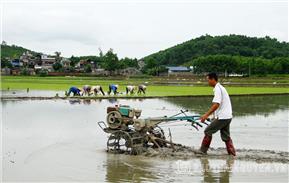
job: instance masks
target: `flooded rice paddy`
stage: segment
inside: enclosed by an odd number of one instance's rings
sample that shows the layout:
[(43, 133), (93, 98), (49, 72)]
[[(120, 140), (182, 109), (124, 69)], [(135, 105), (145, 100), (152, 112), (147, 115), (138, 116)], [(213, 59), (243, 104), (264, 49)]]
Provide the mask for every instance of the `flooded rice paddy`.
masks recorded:
[(106, 152), (106, 145), (107, 135), (98, 127), (97, 122), (105, 119), (106, 107), (118, 104), (127, 104), (143, 110), (142, 117), (172, 115), (182, 109), (187, 109), (193, 114), (201, 114), (207, 110), (211, 100), (211, 97), (203, 97), (156, 99), (114, 99), (82, 100), (78, 99), (64, 100), (8, 100), (2, 99), (2, 141), (3, 147), (2, 172), (4, 181), (60, 181), (133, 182), (232, 182), (240, 181), (288, 182), (288, 133), (289, 95), (277, 95), (276, 96), (232, 97), (234, 116), (231, 126), (231, 135), (237, 150), (237, 157), (233, 158), (226, 155), (224, 144), (221, 140), (219, 133), (214, 135), (211, 149), (208, 156), (194, 156), (194, 150), (199, 147), (203, 134), (204, 128), (197, 131), (185, 122), (178, 122), (160, 125), (167, 132), (170, 127), (174, 141), (190, 147), (174, 153), (167, 149), (156, 150), (150, 149), (142, 155), (134, 156), (119, 154), (110, 154)]

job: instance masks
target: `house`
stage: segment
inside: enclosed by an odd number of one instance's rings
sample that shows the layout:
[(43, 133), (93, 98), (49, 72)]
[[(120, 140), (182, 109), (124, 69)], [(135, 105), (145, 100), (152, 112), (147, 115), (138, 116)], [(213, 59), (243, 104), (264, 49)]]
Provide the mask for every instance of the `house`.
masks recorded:
[(84, 67), (87, 63), (87, 60), (80, 60), (75, 66), (75, 70), (78, 71), (84, 71)]
[(55, 58), (51, 57), (47, 56), (49, 55), (42, 54), (41, 57), (41, 64), (42, 62), (41, 68), (44, 69), (48, 70), (50, 73), (53, 69), (53, 65), (56, 61)]
[(1, 75), (10, 75), (11, 73), (11, 69), (6, 67), (7, 68), (2, 68), (1, 71)]
[(21, 71), (20, 72), (20, 68), (15, 68), (11, 70), (11, 74), (14, 75), (20, 75)]
[(79, 65), (80, 68), (84, 68), (84, 66), (89, 62), (86, 60), (80, 60)]
[(244, 74), (230, 73), (232, 74), (228, 74), (229, 77), (244, 77)]
[(118, 73), (119, 74), (124, 76), (128, 76), (141, 74), (141, 71), (136, 68), (132, 67), (127, 67), (129, 68), (119, 70)]
[(20, 59), (20, 60), (23, 64), (23, 66), (34, 65), (35, 65), (36, 60), (34, 56), (28, 51), (25, 52), (21, 55), (19, 59)]
[(23, 63), (18, 59), (13, 59), (11, 62), (13, 68), (18, 68), (23, 66)]
[(107, 76), (111, 73), (110, 72), (104, 69), (96, 69), (92, 72), (94, 72), (94, 75), (101, 76)]
[(37, 65), (35, 65), (34, 68), (36, 70), (41, 70), (43, 68), (41, 66)]
[(71, 61), (67, 58), (62, 58), (61, 63), (62, 64), (64, 68), (69, 68), (70, 66)]
[(99, 68), (98, 67), (97, 64), (93, 61), (89, 60), (91, 59), (86, 60), (84, 59), (85, 60), (80, 60), (75, 66), (75, 70), (81, 72), (83, 72), (85, 70), (85, 66), (90, 65), (92, 70), (92, 72), (98, 72), (95, 70)]
[(43, 65), (53, 65), (55, 62), (56, 61), (55, 58), (51, 57), (47, 56), (49, 55), (42, 54), (41, 57), (42, 66)]
[(192, 70), (190, 68), (182, 66), (178, 66), (176, 67), (165, 67), (167, 68), (169, 73), (184, 72), (189, 72)]
[(191, 75), (192, 73), (190, 68), (182, 66), (178, 66), (174, 67), (172, 66), (168, 66), (170, 67), (165, 67), (168, 69), (168, 73), (169, 77), (171, 75)]

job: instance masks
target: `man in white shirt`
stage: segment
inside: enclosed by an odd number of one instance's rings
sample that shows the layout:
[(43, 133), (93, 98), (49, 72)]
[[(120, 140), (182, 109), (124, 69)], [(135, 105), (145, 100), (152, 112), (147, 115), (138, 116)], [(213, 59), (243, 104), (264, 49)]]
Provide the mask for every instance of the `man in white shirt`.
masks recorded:
[(128, 85), (127, 87), (126, 85), (126, 94), (134, 94), (135, 89), (136, 91), (136, 86), (132, 85)]
[(211, 73), (207, 75), (208, 84), (213, 87), (214, 87), (214, 97), (212, 103), (213, 103), (211, 107), (208, 112), (204, 114), (201, 118), (201, 122), (204, 122), (210, 115), (214, 113), (214, 120), (207, 127), (204, 132), (205, 134), (201, 145), (200, 152), (206, 154), (211, 142), (213, 134), (220, 130), (222, 140), (225, 142), (228, 154), (231, 155), (236, 155), (235, 148), (234, 148), (232, 140), (230, 136), (230, 125), (232, 118), (232, 108), (230, 98), (225, 88), (219, 83), (218, 82), (218, 77), (216, 73)]

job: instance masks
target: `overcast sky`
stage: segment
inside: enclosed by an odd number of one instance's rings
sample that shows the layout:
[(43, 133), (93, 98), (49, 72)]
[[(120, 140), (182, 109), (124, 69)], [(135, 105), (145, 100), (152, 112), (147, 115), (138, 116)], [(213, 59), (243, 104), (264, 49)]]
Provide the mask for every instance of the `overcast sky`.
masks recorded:
[(56, 51), (60, 51), (63, 56), (69, 57), (72, 55), (97, 55), (100, 47), (104, 52), (111, 48), (121, 57), (135, 57), (139, 58), (205, 34), (215, 35), (238, 34), (261, 37), (268, 35), (282, 41), (288, 41), (288, 4), (286, 0), (273, 3), (269, 1), (249, 1), (240, 3), (240, 1), (228, 2), (204, 2), (172, 1), (168, 2), (160, 1), (119, 1), (121, 2), (111, 1), (107, 2), (101, 1), (97, 2), (72, 0), (68, 1), (63, 0), (53, 1), (42, 0), (34, 1), (24, 1), (4, 0), (1, 11), (2, 15), (2, 40), (4, 40), (9, 44), (16, 44), (37, 51), (52, 54)]

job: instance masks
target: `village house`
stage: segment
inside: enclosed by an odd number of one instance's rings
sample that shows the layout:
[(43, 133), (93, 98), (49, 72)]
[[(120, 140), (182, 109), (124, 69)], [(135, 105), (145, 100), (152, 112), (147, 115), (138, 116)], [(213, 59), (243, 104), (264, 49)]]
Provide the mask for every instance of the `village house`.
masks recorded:
[(23, 65), (23, 63), (18, 59), (14, 59), (12, 60), (11, 61), (12, 68), (10, 72), (12, 75), (20, 75), (20, 69)]
[(75, 70), (80, 72), (84, 72), (85, 66), (90, 65), (92, 70), (92, 72), (96, 72), (97, 66), (93, 61), (87, 60), (80, 60), (75, 66)]
[(52, 72), (53, 70), (53, 65), (55, 62), (56, 61), (55, 58), (51, 57), (47, 56), (49, 55), (43, 54), (41, 56), (41, 65), (35, 65), (34, 68), (35, 70), (42, 69), (48, 70), (48, 72)]
[(11, 72), (12, 75), (20, 75), (21, 72), (20, 69), (12, 69)]
[(136, 68), (132, 67), (127, 67), (129, 68), (122, 69), (118, 71), (118, 73), (119, 75), (128, 76), (136, 75), (141, 74), (141, 71)]
[(84, 67), (87, 63), (87, 61), (85, 60), (80, 60), (75, 66), (75, 70), (77, 71), (81, 71), (79, 72), (84, 71)]
[(19, 58), (20, 60), (23, 64), (23, 66), (34, 65), (35, 65), (36, 59), (29, 51), (24, 52)]
[(21, 59), (14, 59), (12, 60), (11, 61), (12, 67), (15, 68), (19, 68), (23, 66), (23, 63), (19, 60)]
[(70, 66), (71, 61), (67, 58), (62, 58), (61, 63), (64, 68), (69, 68)]
[(171, 66), (165, 68), (169, 69), (168, 70), (168, 75), (185, 75), (192, 74), (191, 71), (191, 69), (187, 67), (182, 66), (170, 67)]
[(1, 75), (10, 75), (11, 73), (11, 69), (6, 67), (7, 68), (2, 68), (1, 71)]
[(107, 76), (111, 73), (110, 72), (104, 69), (98, 68), (100, 69), (96, 69), (93, 71), (95, 75), (100, 76)]

